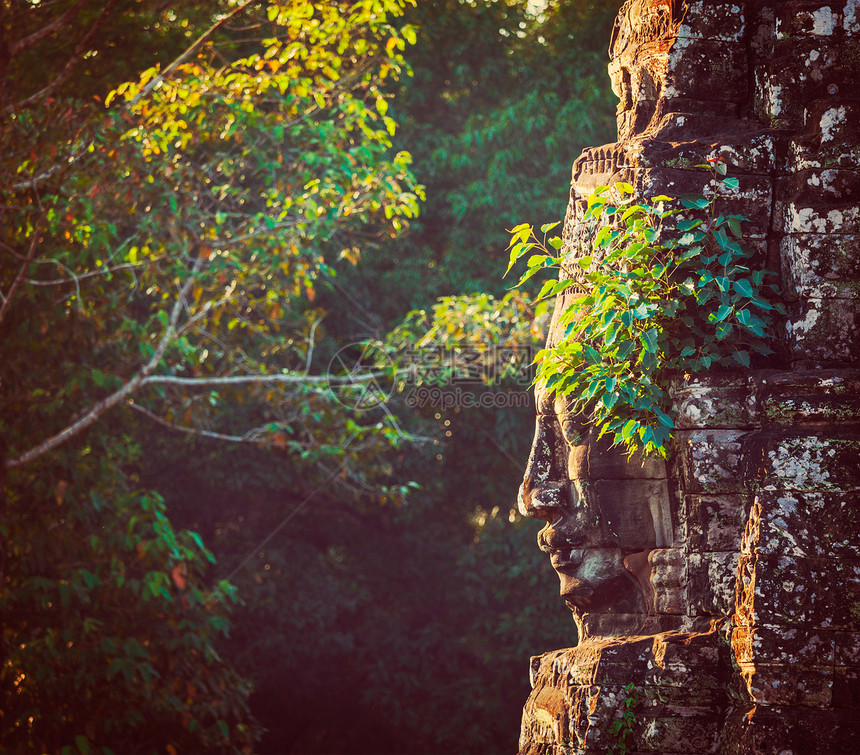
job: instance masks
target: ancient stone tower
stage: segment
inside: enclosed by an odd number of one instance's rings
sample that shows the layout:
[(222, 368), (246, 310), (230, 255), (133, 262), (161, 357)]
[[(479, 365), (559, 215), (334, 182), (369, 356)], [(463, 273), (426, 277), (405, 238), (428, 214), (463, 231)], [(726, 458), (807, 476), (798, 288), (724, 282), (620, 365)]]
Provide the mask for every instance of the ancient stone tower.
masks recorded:
[(718, 156), (740, 183), (718, 199), (723, 209), (747, 216), (746, 241), (756, 248), (755, 264), (778, 271), (787, 316), (779, 323), (777, 357), (748, 369), (678, 378), (674, 386), (676, 448), (670, 462), (630, 460), (598, 441), (587, 426), (571, 431), (579, 419), (566, 413), (564, 402), (538, 391), (538, 429), (519, 503), (524, 513), (548, 520), (538, 540), (549, 554), (579, 629), (580, 644), (532, 659), (532, 693), (524, 708), (520, 745), (521, 754), (626, 753), (860, 753), (860, 201), (860, 0), (629, 0), (620, 10), (610, 47), (610, 75), (618, 98), (618, 143), (586, 150), (575, 163), (563, 247), (572, 255), (583, 253), (577, 230), (585, 199), (596, 186), (628, 181), (642, 198), (706, 191), (710, 176), (693, 166)]

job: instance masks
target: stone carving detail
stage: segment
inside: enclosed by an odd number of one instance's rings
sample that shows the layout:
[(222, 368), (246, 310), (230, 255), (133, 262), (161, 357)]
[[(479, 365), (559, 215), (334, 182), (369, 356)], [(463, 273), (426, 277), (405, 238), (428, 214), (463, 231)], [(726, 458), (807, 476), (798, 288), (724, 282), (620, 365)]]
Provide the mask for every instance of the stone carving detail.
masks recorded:
[[(837, 753), (855, 751), (860, 733), (860, 291), (860, 102), (860, 4), (855, 0), (694, 0), (628, 0), (619, 13), (610, 46), (610, 75), (618, 98), (618, 142), (586, 150), (575, 162), (562, 241), (573, 255), (582, 243), (576, 222), (593, 187), (624, 179), (643, 197), (705, 191), (709, 176), (693, 166), (718, 155), (739, 180), (738, 190), (718, 198), (723, 210), (748, 216), (747, 240), (757, 251), (753, 264), (778, 270), (788, 316), (777, 334), (779, 355), (752, 370), (678, 378), (672, 392), (677, 428), (672, 462), (627, 458), (601, 441), (553, 395), (537, 392), (537, 432), (518, 500), (522, 513), (547, 520), (538, 541), (559, 576), (560, 590), (579, 629), (579, 645), (532, 658), (532, 693), (524, 709), (520, 743), (521, 755), (626, 752), (691, 753)], [(636, 702), (633, 732), (622, 737), (618, 728), (628, 702)]]

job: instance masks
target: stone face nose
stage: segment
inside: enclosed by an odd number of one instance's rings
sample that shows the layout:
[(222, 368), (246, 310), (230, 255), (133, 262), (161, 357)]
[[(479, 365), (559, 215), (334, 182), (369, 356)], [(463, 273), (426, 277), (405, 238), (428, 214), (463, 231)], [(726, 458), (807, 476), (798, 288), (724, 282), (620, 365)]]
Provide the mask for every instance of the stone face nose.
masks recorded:
[(553, 521), (559, 518), (564, 510), (569, 507), (567, 464), (567, 447), (562, 434), (561, 428), (555, 415), (541, 415), (537, 417), (535, 434), (523, 481), (518, 492), (518, 507), (521, 514), (530, 517)]
[(571, 526), (570, 518), (566, 517), (553, 523), (548, 523), (538, 534), (538, 544), (542, 551), (554, 551), (569, 550), (581, 547), (587, 543), (589, 539), (587, 529), (582, 526)]
[(532, 487), (526, 479), (519, 488), (518, 501), (518, 508), (521, 514), (528, 517), (546, 520), (551, 522), (557, 520), (568, 503), (568, 495), (565, 483), (545, 483), (539, 487)]

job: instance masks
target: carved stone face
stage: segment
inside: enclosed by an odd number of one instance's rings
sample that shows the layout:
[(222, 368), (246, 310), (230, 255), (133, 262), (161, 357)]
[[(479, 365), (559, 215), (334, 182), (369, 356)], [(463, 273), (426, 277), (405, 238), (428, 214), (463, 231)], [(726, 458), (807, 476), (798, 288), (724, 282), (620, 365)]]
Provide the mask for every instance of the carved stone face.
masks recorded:
[(662, 462), (628, 462), (621, 451), (596, 438), (594, 431), (577, 423), (563, 402), (537, 391), (538, 413), (535, 438), (519, 497), (520, 513), (548, 522), (538, 535), (539, 548), (547, 553), (560, 581), (560, 593), (579, 624), (581, 637), (591, 634), (618, 634), (637, 630), (652, 613), (654, 603), (648, 554), (655, 549), (665, 547), (672, 540), (667, 480)]

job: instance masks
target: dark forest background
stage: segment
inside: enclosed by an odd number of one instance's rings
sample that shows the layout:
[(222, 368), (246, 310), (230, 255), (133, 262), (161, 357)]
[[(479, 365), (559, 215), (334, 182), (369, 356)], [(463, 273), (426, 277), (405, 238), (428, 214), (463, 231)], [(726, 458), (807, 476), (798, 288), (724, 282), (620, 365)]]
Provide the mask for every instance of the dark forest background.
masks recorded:
[[(309, 384), (145, 385), (102, 410), (158, 348), (160, 328), (169, 331), (173, 297), (188, 296), (187, 318), (209, 296), (205, 334), (189, 329), (164, 351), (156, 371), (191, 379), (259, 374), (272, 366), (324, 376), (333, 364), (378, 368), (365, 345), (387, 343), (407, 361), (436, 347), (463, 360), (487, 344), (526, 354), (542, 339), (541, 312), (506, 290), (507, 228), (560, 220), (565, 212), (571, 163), (584, 147), (614, 139), (614, 102), (604, 67), (616, 0), (558, 0), (538, 12), (523, 0), (421, 0), (400, 15), (385, 3), (264, 3), (220, 25), (201, 47), (199, 69), (184, 71), (186, 88), (106, 110), (107, 94), (157, 63), (164, 67), (237, 4), (135, 0), (8, 0), (1, 5), (2, 229), (0, 237), (0, 451), (6, 459), (2, 521), (2, 647), (0, 739), (10, 750), (56, 752), (513, 753), (528, 685), (529, 656), (576, 643), (575, 627), (558, 595), (555, 576), (534, 543), (539, 524), (519, 518), (514, 501), (533, 433), (533, 407), (509, 398), (528, 389), (528, 366), (473, 375), (418, 376), (418, 388), (379, 378), (387, 400), (360, 406), (360, 390), (324, 394)], [(253, 54), (265, 24), (312, 6), (354, 12), (344, 45), (283, 26), (321, 59), (342, 61), (337, 85), (318, 84), (313, 55), (302, 59), (309, 91), (294, 70), (263, 92), (259, 77), (278, 73), (247, 63), (259, 79), (229, 79), (228, 57)], [(348, 182), (366, 164), (368, 188), (342, 194), (351, 214), (327, 213), (331, 195), (312, 195), (314, 177)], [(252, 226), (266, 236), (218, 273), (214, 237), (228, 234), (234, 249)], [(95, 421), (30, 459), (25, 453), (97, 409)], [(287, 235), (290, 252), (277, 285), (267, 278)], [(204, 259), (213, 270), (211, 283), (177, 293), (190, 271), (204, 281)], [(267, 198), (267, 210), (247, 210), (236, 189)], [(492, 395), (496, 408), (469, 408), (462, 395)], [(233, 169), (232, 192), (206, 193)], [(379, 75), (380, 65), (402, 68), (399, 78)], [(393, 160), (400, 150), (411, 153), (411, 167)], [(404, 47), (384, 44), (391, 33)]]

